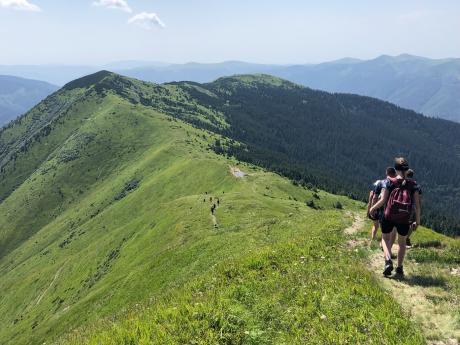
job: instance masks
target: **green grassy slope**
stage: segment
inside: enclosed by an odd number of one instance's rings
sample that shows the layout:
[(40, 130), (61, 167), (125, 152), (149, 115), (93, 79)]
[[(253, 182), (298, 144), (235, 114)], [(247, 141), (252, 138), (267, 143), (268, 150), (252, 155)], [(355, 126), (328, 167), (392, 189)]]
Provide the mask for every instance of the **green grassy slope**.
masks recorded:
[[(280, 217), (296, 210), (290, 197), (302, 200), (295, 204), (304, 208), (303, 199), (312, 198), (311, 193), (298, 189), (281, 179), (268, 174), (259, 177), (259, 198), (254, 200), (247, 188), (247, 182), (236, 180), (229, 172), (228, 161), (206, 152), (207, 142), (203, 137), (209, 135), (144, 107), (134, 105), (112, 94), (101, 100), (100, 95), (94, 94), (71, 106), (71, 110), (57, 120), (48, 134), (31, 143), (5, 170), (5, 181), (19, 171), (28, 176), (0, 205), (2, 233), (1, 290), (7, 292), (1, 296), (1, 342), (24, 343), (39, 342), (67, 331), (71, 327), (117, 312), (128, 303), (141, 300), (158, 292), (171, 284), (180, 284), (189, 277), (205, 271), (215, 263), (266, 242), (289, 236), (296, 228), (286, 231), (276, 223), (273, 238), (255, 230), (276, 215)], [(220, 196), (222, 204), (218, 212), (219, 230), (213, 228), (206, 191)], [(252, 206), (257, 218), (242, 213), (248, 206)], [(323, 201), (331, 210), (332, 201), (329, 196)], [(279, 198), (277, 203), (263, 193)], [(271, 189), (266, 192), (264, 180)], [(319, 214), (314, 217), (319, 223)]]
[[(173, 84), (154, 93), (159, 107), (145, 107), (137, 89), (156, 90), (159, 86), (143, 84), (103, 73), (71, 84), (0, 134), (0, 143), (10, 145), (4, 152), (0, 213), (0, 344), (39, 344), (51, 342), (76, 328), (75, 337), (63, 342), (102, 339), (102, 343), (147, 343), (168, 339), (172, 344), (202, 338), (209, 343), (269, 343), (274, 339), (287, 343), (323, 340), (342, 342), (381, 343), (381, 329), (389, 333), (388, 342), (424, 343), (422, 335), (362, 266), (358, 253), (348, 251), (344, 243), (343, 230), (351, 221), (346, 212), (362, 210), (362, 204), (345, 198), (300, 187), (277, 175), (249, 165), (238, 165), (249, 175), (239, 179), (230, 174), (230, 166), (237, 165), (236, 160), (217, 155), (208, 147), (220, 137), (163, 114), (164, 108), (176, 106), (166, 101), (173, 99), (186, 103), (187, 99)], [(45, 107), (66, 108), (40, 127), (32, 118), (51, 114), (40, 110)], [(203, 116), (196, 121), (216, 125), (215, 112), (197, 106), (189, 108)], [(218, 227), (214, 226), (210, 211), (210, 197), (221, 200), (216, 212)], [(147, 307), (149, 299), (153, 299), (149, 312), (137, 313), (136, 304)], [(120, 321), (112, 327), (109, 320), (117, 315)], [(25, 141), (26, 149), (13, 149)], [(313, 201), (316, 207), (306, 207), (306, 201)], [(100, 319), (95, 329), (87, 327)], [(339, 201), (344, 210), (336, 208)], [(184, 109), (183, 116), (191, 115)]]

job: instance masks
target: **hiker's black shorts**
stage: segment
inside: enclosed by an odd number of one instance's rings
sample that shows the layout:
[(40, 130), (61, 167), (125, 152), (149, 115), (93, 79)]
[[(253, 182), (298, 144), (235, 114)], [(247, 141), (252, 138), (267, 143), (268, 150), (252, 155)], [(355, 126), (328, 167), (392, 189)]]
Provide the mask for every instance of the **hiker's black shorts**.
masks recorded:
[(398, 234), (402, 236), (407, 236), (409, 232), (410, 226), (409, 224), (397, 224), (387, 220), (385, 218), (381, 218), (381, 229), (382, 233), (391, 233), (391, 232), (395, 226)]

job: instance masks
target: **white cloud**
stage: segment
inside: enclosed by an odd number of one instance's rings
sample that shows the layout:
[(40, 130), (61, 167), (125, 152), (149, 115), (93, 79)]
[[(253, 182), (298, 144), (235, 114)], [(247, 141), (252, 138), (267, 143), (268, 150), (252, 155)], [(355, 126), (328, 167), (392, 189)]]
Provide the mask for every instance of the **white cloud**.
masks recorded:
[(94, 1), (92, 5), (95, 6), (99, 6), (113, 9), (117, 9), (130, 13), (133, 11), (125, 0), (96, 0), (98, 1)]
[(0, 7), (9, 8), (17, 10), (40, 12), (41, 10), (37, 5), (33, 4), (26, 0), (0, 0)]
[(165, 25), (162, 21), (157, 15), (158, 14), (152, 13), (143, 12), (136, 15), (129, 19), (128, 23), (130, 24), (134, 24), (144, 28), (145, 29), (152, 29), (156, 27), (164, 28), (166, 26)]

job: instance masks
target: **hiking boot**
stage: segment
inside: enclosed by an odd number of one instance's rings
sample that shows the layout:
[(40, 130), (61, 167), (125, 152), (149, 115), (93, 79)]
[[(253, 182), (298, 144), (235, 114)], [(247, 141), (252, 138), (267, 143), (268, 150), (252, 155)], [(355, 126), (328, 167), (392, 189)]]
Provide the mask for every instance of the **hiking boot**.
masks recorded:
[(390, 276), (393, 270), (393, 265), (392, 260), (385, 260), (385, 264), (384, 268), (383, 275), (388, 276)]
[(412, 245), (409, 237), (407, 237), (406, 240), (406, 247), (410, 248), (411, 246), (412, 248)]
[(401, 266), (399, 267), (397, 267), (396, 270), (396, 275), (400, 276), (401, 277), (405, 276), (404, 275), (403, 267)]

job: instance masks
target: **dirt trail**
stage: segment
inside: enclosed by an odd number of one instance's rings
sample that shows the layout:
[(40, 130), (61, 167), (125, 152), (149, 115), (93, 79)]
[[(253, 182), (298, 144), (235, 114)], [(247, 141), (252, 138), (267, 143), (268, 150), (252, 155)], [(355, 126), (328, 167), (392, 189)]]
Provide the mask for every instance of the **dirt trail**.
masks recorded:
[(211, 217), (212, 221), (214, 227), (217, 228), (218, 226), (217, 219), (215, 215), (211, 213)]
[[(460, 338), (460, 329), (456, 326), (456, 319), (446, 310), (432, 302), (427, 296), (435, 296), (442, 298), (447, 292), (435, 286), (425, 286), (417, 285), (416, 279), (417, 277), (411, 269), (411, 265), (416, 265), (413, 261), (405, 265), (406, 278), (400, 280), (393, 277), (385, 278), (382, 273), (383, 267), (383, 259), (382, 254), (379, 250), (378, 252), (371, 254), (368, 266), (372, 272), (374, 272), (381, 285), (387, 290), (391, 292), (396, 301), (411, 315), (414, 320), (420, 324), (427, 338), (427, 343), (433, 345), (457, 345), (460, 343), (455, 339)], [(397, 244), (393, 249), (394, 254), (397, 250)]]
[(55, 274), (53, 279), (50, 283), (49, 285), (42, 293), (38, 298), (36, 304), (35, 302), (35, 306), (36, 306), (40, 303), (42, 299), (53, 285), (59, 276), (65, 264), (63, 264), (58, 270)]
[(344, 230), (345, 234), (350, 236), (356, 234), (364, 225), (364, 219), (361, 215), (354, 213), (350, 212), (346, 212), (347, 216), (352, 217), (353, 217), (353, 221), (352, 225), (351, 225)]
[[(412, 318), (416, 322), (420, 325), (427, 339), (428, 345), (459, 345), (460, 334), (460, 330), (455, 319), (444, 306), (438, 306), (432, 301), (434, 296), (441, 298), (449, 293), (436, 286), (425, 286), (416, 280), (420, 277), (414, 272), (415, 262), (410, 262), (405, 266), (406, 276), (404, 279), (400, 280), (393, 277), (389, 278), (385, 278), (382, 274), (383, 266), (383, 258), (382, 253), (378, 248), (370, 254), (368, 264), (369, 270), (373, 272), (382, 286), (393, 295), (394, 298)], [(356, 237), (359, 231), (366, 225), (364, 216), (349, 212), (346, 216), (353, 217), (353, 221), (352, 225), (345, 229), (345, 234), (349, 236), (348, 244), (350, 248), (364, 247), (369, 251), (368, 240)], [(397, 253), (397, 245), (394, 245), (392, 252)]]
[(364, 246), (367, 242), (363, 239), (359, 239), (354, 237), (364, 225), (365, 221), (364, 217), (359, 214), (354, 213), (350, 212), (348, 212), (345, 214), (349, 217), (353, 218), (353, 222), (350, 226), (345, 229), (344, 228), (344, 232), (347, 236), (352, 237), (352, 238), (347, 241), (347, 246), (350, 248), (355, 248), (359, 246)]

